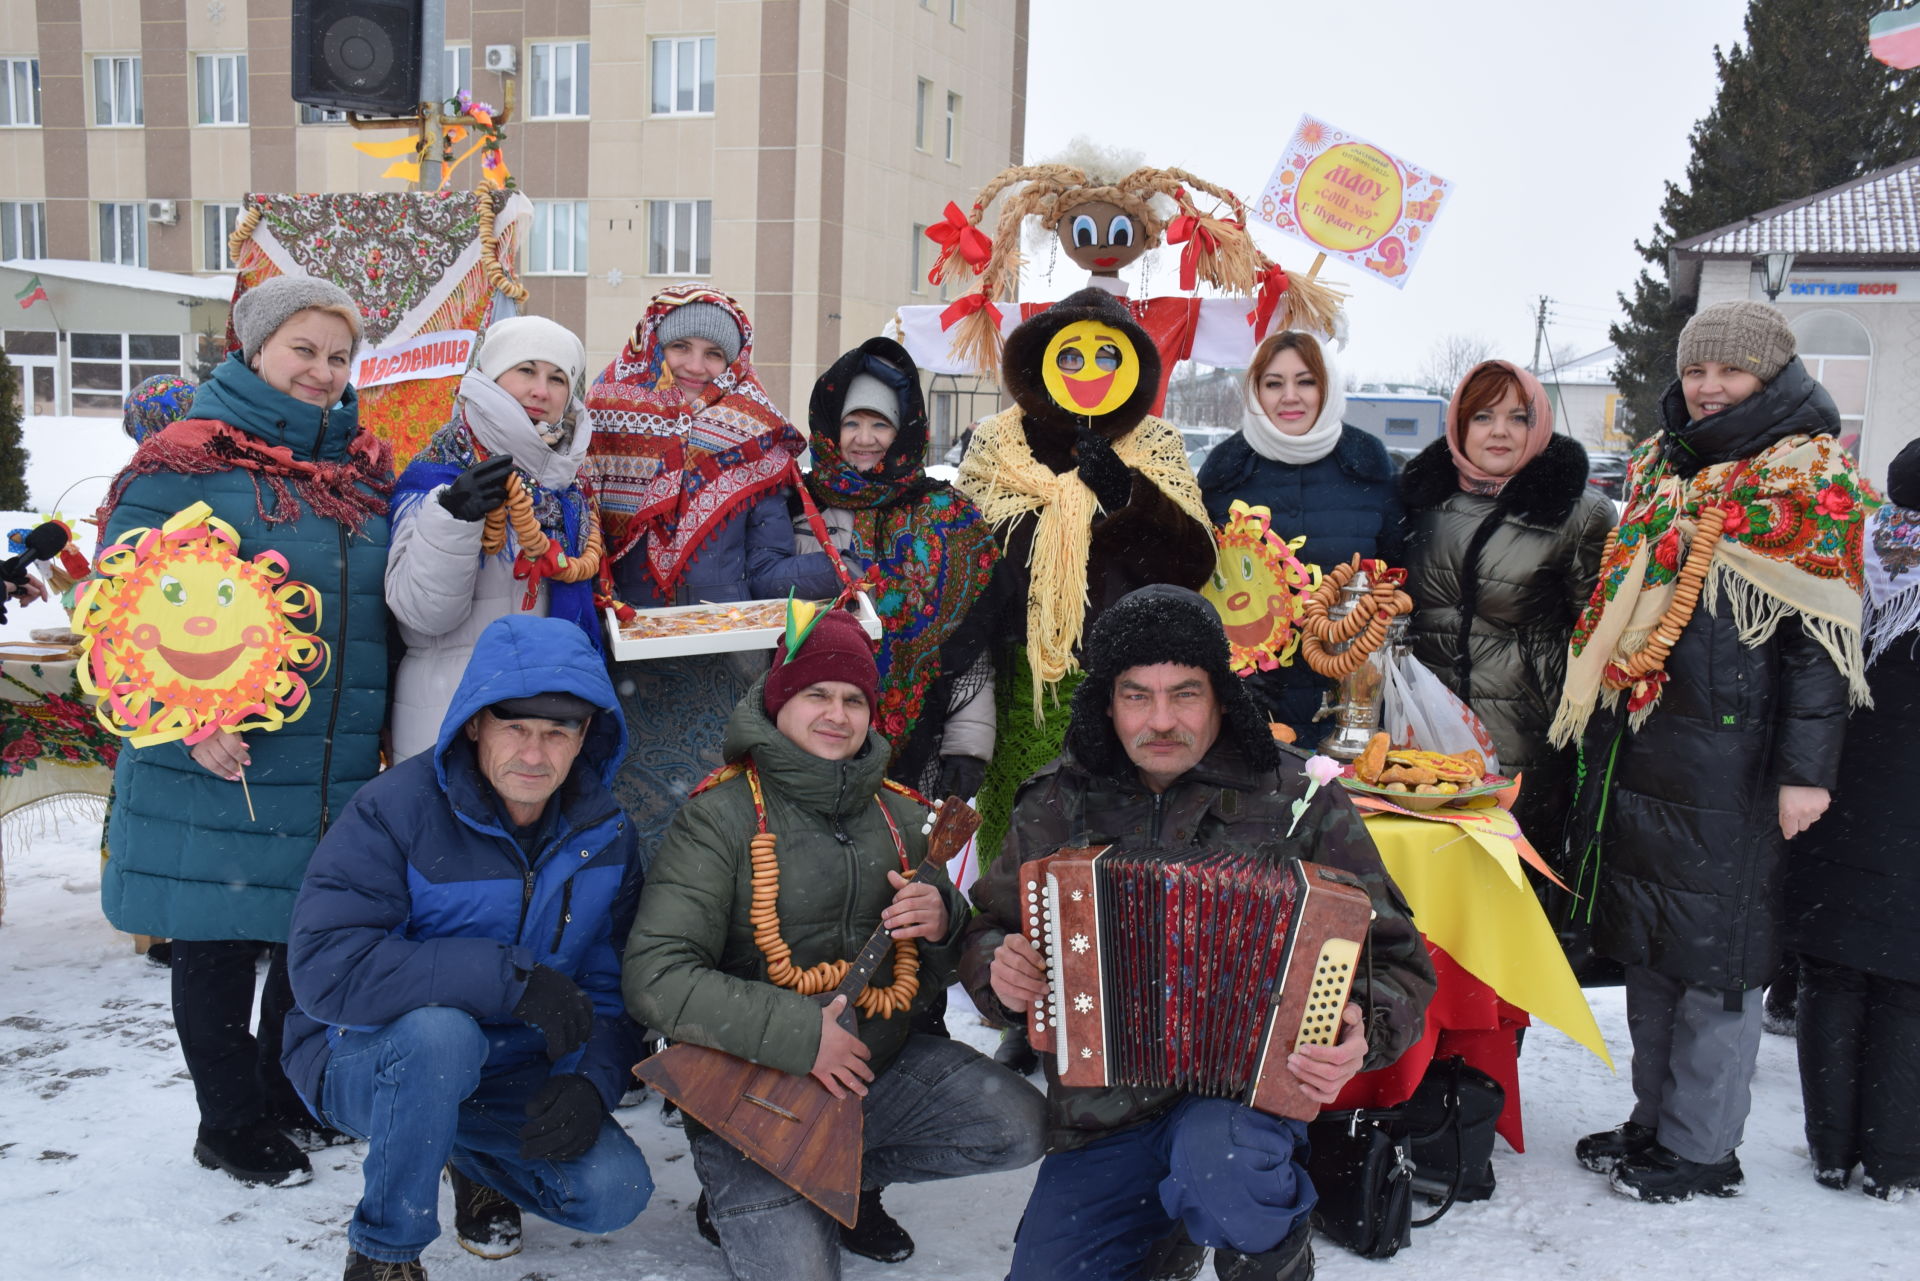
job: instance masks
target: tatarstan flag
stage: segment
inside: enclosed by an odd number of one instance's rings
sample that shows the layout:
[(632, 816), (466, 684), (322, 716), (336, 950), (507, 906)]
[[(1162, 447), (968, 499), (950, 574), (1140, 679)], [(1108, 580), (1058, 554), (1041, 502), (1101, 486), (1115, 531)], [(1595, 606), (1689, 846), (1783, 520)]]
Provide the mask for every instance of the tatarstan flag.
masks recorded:
[(51, 301), (38, 274), (32, 276), (24, 288), (15, 295), (15, 300), (22, 309), (28, 309), (38, 301)]

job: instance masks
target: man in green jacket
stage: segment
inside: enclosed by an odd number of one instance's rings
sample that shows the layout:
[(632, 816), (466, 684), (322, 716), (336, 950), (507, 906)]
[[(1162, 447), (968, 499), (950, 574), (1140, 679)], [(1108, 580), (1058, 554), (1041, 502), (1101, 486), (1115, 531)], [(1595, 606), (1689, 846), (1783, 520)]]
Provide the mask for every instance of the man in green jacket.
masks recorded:
[[(1025, 1081), (959, 1042), (912, 1031), (913, 1020), (950, 982), (968, 907), (939, 866), (925, 864), (927, 806), (919, 797), (885, 781), (888, 744), (868, 726), (879, 678), (870, 643), (850, 613), (831, 609), (789, 654), (782, 643), (772, 669), (735, 707), (723, 751), (728, 764), (677, 813), (648, 875), (623, 966), (623, 991), (633, 1016), (674, 1041), (706, 1046), (793, 1074), (811, 1074), (837, 1097), (860, 1096), (864, 1110), (863, 1216), (878, 1204), (872, 1189), (1017, 1168), (1041, 1156), (1044, 1101)], [(688, 1120), (693, 1158), (728, 1265), (738, 1281), (822, 1281), (840, 1276), (838, 1228), (826, 1214), (719, 1137)], [(856, 1036), (839, 1026), (844, 997), (824, 1008), (797, 989), (830, 991), (839, 978), (816, 988), (803, 977), (844, 966), (883, 923), (896, 942), (863, 997)]]
[[(1163, 583), (1129, 593), (1097, 620), (1085, 647), (1086, 677), (1075, 690), (1063, 754), (1027, 782), (1017, 797), (1003, 853), (973, 890), (978, 913), (963, 944), (962, 978), (980, 1009), (995, 1021), (1021, 1021), (1046, 991), (1039, 956), (1020, 934), (1019, 871), (1029, 861), (1063, 848), (1117, 844), (1131, 852), (1229, 849), (1296, 857), (1351, 872), (1367, 887), (1375, 913), (1336, 1045), (1300, 1047), (1285, 1063), (1311, 1098), (1329, 1104), (1358, 1070), (1389, 1065), (1416, 1039), (1436, 980), (1425, 947), (1360, 818), (1340, 788), (1321, 788), (1310, 800), (1300, 754), (1279, 747), (1229, 662), (1228, 641), (1217, 613), (1194, 592)], [(1303, 1164), (1305, 1126), (1220, 1098), (1202, 1098), (1171, 1087), (1063, 1087), (1048, 1055), (1048, 1150), (1014, 1246), (1012, 1281), (1195, 1275), (1204, 1247), (1215, 1247), (1215, 1273), (1225, 1281), (1307, 1281), (1313, 1274), (1309, 1217), (1316, 1195)]]

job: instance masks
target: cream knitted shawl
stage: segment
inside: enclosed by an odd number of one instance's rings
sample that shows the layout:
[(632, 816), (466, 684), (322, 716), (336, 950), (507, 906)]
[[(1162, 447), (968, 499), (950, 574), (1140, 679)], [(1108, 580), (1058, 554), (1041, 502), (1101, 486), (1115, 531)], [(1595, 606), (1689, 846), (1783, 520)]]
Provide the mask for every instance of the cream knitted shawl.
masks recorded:
[[(1043, 691), (1079, 666), (1074, 656), (1081, 643), (1087, 610), (1092, 523), (1101, 506), (1075, 470), (1057, 474), (1034, 458), (1026, 439), (1022, 411), (1017, 406), (980, 422), (961, 466), (956, 486), (977, 505), (1004, 542), (1010, 525), (1030, 512), (1038, 512), (1028, 565), (1031, 583), (1027, 600), (1027, 648), (1033, 676), (1036, 715)], [(1149, 416), (1113, 444), (1118, 457), (1205, 527), (1211, 528), (1179, 431), (1165, 419)]]

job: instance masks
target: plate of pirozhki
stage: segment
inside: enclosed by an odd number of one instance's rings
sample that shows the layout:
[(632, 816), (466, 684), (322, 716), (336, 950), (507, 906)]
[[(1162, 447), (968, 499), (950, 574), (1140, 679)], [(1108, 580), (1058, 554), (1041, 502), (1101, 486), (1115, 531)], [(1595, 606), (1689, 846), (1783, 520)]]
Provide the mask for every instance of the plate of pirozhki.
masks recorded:
[(1423, 811), (1495, 794), (1510, 785), (1511, 780), (1486, 773), (1483, 759), (1475, 751), (1453, 754), (1393, 747), (1385, 731), (1374, 734), (1363, 753), (1340, 779), (1352, 791), (1375, 795), (1408, 809)]

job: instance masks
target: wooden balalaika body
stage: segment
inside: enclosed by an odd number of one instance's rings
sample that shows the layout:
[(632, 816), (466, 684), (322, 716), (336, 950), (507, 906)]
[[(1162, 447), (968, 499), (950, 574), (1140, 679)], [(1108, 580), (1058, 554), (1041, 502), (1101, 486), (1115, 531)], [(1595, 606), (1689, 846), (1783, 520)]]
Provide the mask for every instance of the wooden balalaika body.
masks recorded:
[(1176, 1088), (1196, 1095), (1232, 1098), (1274, 1115), (1309, 1121), (1319, 1113), (1285, 1063), (1298, 1044), (1333, 1044), (1341, 1030), (1340, 1021), (1373, 913), (1368, 893), (1356, 878), (1342, 870), (1299, 860), (1206, 850), (1131, 854), (1111, 846), (1058, 851), (1021, 868), (1022, 932), (1042, 949), (1049, 993), (1028, 1015), (1032, 1047), (1055, 1054), (1058, 1079), (1066, 1086), (1125, 1085)]
[[(854, 1227), (858, 1216), (864, 1123), (861, 1098), (850, 1094), (837, 1099), (811, 1074), (790, 1074), (703, 1046), (683, 1043), (670, 1046), (637, 1065), (634, 1073), (699, 1122), (843, 1224)], [(812, 997), (824, 1007), (843, 994), (849, 1000), (838, 1022), (851, 1034), (857, 1027), (853, 1002), (893, 947), (890, 933), (882, 926), (875, 930), (835, 989)], [(955, 796), (944, 802), (929, 834), (924, 865), (945, 863), (966, 844), (980, 824), (979, 815)]]

